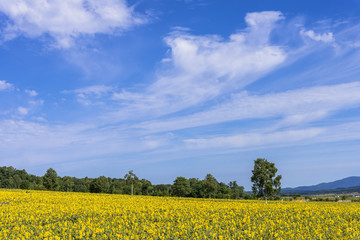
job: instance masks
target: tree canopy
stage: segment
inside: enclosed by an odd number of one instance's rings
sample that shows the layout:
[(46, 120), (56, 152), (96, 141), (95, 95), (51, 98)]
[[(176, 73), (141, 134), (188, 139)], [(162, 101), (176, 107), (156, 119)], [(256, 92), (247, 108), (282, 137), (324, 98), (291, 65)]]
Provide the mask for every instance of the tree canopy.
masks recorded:
[(218, 185), (218, 183), (216, 179), (211, 174), (207, 174), (203, 183), (203, 187), (205, 192), (209, 197), (210, 198), (216, 192)]
[(46, 172), (43, 178), (43, 183), (44, 187), (48, 190), (52, 190), (53, 191), (58, 190), (59, 186), (59, 182), (57, 173), (54, 169), (50, 168), (46, 171)]
[(92, 181), (90, 185), (90, 192), (95, 193), (108, 193), (110, 188), (110, 185), (108, 179), (104, 176), (100, 176)]
[(37, 176), (29, 174), (24, 170), (18, 170), (12, 167), (0, 167), (0, 188), (17, 188), (35, 190), (56, 190), (68, 192), (91, 192), (96, 193), (119, 194), (149, 195), (156, 196), (171, 196), (182, 197), (205, 198), (209, 197), (227, 199), (231, 198), (236, 199), (246, 197), (243, 187), (236, 184), (236, 181), (233, 181), (228, 184), (222, 182), (218, 182), (213, 175), (207, 174), (204, 179), (193, 178), (177, 177), (172, 184), (163, 184), (153, 185), (149, 180), (143, 179), (139, 179), (133, 171), (129, 171), (123, 178), (111, 178), (103, 176), (96, 178), (79, 178), (67, 176), (60, 177), (53, 168), (49, 168), (43, 176)]
[(187, 197), (191, 193), (191, 189), (189, 180), (184, 177), (177, 177), (174, 181), (174, 182), (171, 189), (172, 193), (174, 196), (183, 197)]
[(130, 170), (124, 177), (125, 181), (126, 181), (127, 185), (130, 185), (131, 191), (131, 195), (135, 194), (134, 193), (134, 186), (135, 184), (138, 185), (138, 184), (136, 184), (137, 182), (138, 183), (139, 179), (133, 171), (134, 170)]
[(275, 166), (275, 163), (270, 162), (263, 158), (259, 158), (254, 161), (254, 169), (252, 170), (253, 176), (252, 174), (251, 180), (253, 183), (252, 190), (254, 194), (258, 197), (264, 197), (267, 203), (267, 198), (272, 196), (276, 194), (281, 194), (281, 185), (280, 181), (282, 177), (281, 175), (276, 175), (278, 170)]

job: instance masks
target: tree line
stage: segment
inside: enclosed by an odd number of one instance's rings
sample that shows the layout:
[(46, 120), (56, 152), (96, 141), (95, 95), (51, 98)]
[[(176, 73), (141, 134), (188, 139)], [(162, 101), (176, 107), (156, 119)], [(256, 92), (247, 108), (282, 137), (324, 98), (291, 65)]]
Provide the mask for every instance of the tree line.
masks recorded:
[(38, 176), (26, 173), (26, 170), (18, 170), (13, 167), (5, 167), (0, 167), (0, 188), (38, 190), (60, 191), (69, 192), (82, 192), (138, 195), (167, 196), (205, 198), (209, 197), (214, 198), (239, 199), (245, 197), (244, 187), (238, 185), (236, 181), (231, 181), (228, 185), (222, 182), (218, 182), (212, 174), (207, 174), (205, 179), (178, 177), (174, 180), (173, 184), (160, 184), (154, 185), (148, 180), (138, 178), (134, 172), (130, 171), (122, 178), (113, 178), (102, 176), (95, 178), (79, 178), (67, 176), (59, 177), (55, 169), (49, 168), (43, 176)]
[(203, 180), (196, 178), (177, 177), (172, 184), (161, 184), (153, 185), (149, 180), (143, 179), (139, 179), (133, 171), (129, 171), (123, 178), (113, 178), (102, 176), (95, 178), (79, 178), (67, 176), (60, 177), (54, 169), (49, 168), (43, 176), (38, 176), (26, 173), (26, 170), (18, 170), (13, 167), (0, 167), (0, 188), (56, 191), (73, 192), (86, 192), (97, 193), (120, 194), (185, 197), (202, 198), (236, 199), (245, 198), (245, 199), (256, 198), (272, 199), (279, 196), (281, 192), (280, 181), (281, 175), (275, 176), (277, 171), (275, 164), (267, 161), (266, 159), (259, 158), (254, 161), (254, 168), (252, 178), (251, 176), (253, 194), (251, 195), (245, 192), (243, 186), (238, 185), (236, 181), (230, 181), (227, 185), (226, 183), (217, 181), (213, 175), (207, 174)]

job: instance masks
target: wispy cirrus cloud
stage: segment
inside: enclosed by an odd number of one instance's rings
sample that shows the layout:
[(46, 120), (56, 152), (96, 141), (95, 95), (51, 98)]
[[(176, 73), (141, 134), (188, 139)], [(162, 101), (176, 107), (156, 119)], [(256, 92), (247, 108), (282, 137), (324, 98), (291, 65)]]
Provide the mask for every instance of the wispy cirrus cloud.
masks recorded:
[[(0, 154), (4, 159), (1, 163), (12, 165), (15, 163), (24, 166), (39, 166), (45, 164), (57, 165), (69, 161), (82, 161), (87, 162), (91, 159), (96, 161), (98, 164), (105, 161), (112, 161), (113, 157), (118, 155), (138, 153), (144, 152), (160, 148), (165, 145), (170, 145), (165, 136), (152, 136), (140, 135), (133, 132), (129, 132), (127, 128), (101, 128), (97, 125), (90, 123), (57, 124), (46, 122), (34, 122), (26, 120), (17, 120), (0, 120), (0, 149), (8, 149)], [(123, 158), (119, 162), (127, 162), (128, 158)]]
[(73, 90), (68, 90), (62, 91), (62, 93), (69, 94), (75, 94), (78, 102), (79, 102), (85, 105), (90, 105), (97, 102), (93, 101), (96, 100), (103, 99), (104, 95), (108, 95), (115, 90), (114, 89), (114, 88), (109, 86), (101, 85), (91, 85), (93, 86), (88, 86), (86, 87)]
[(226, 148), (230, 149), (235, 148), (241, 148), (240, 151), (255, 147), (266, 147), (280, 145), (290, 145), (298, 143), (296, 142), (307, 140), (319, 135), (324, 131), (322, 128), (306, 128), (308, 129), (303, 129), (267, 132), (247, 133), (229, 136), (213, 137), (194, 139), (186, 139), (185, 142), (189, 148), (204, 148), (208, 149), (215, 148)]
[(176, 118), (150, 122), (145, 122), (138, 125), (139, 128), (144, 128), (153, 131), (170, 131), (183, 129), (187, 128), (203, 126), (237, 120), (274, 118), (282, 117), (281, 124), (286, 126), (295, 125), (311, 122), (324, 118), (337, 111), (360, 107), (360, 82), (352, 82), (352, 83), (306, 88), (288, 91), (284, 92), (267, 94), (258, 96), (245, 93), (233, 95), (231, 100), (217, 105), (208, 110)]
[[(257, 149), (275, 146), (285, 146), (333, 141), (359, 140), (359, 125), (356, 121), (342, 124), (342, 119), (335, 124), (331, 123), (328, 118), (344, 111), (356, 111), (360, 105), (360, 84), (358, 78), (360, 71), (357, 63), (359, 59), (358, 51), (335, 53), (332, 43), (339, 45), (339, 33), (329, 31), (320, 33), (300, 27), (296, 28), (297, 34), (288, 36), (300, 43), (296, 46), (275, 44), (272, 40), (274, 30), (286, 20), (280, 12), (248, 13), (245, 18), (246, 27), (235, 32), (226, 38), (218, 35), (193, 35), (189, 29), (177, 28), (163, 39), (169, 50), (152, 80), (146, 79), (148, 85), (124, 87), (103, 85), (94, 85), (72, 90), (63, 91), (65, 97), (73, 95), (75, 100), (82, 104), (77, 110), (86, 105), (87, 114), (82, 118), (69, 123), (34, 122), (16, 119), (0, 122), (1, 149), (7, 149), (8, 159), (15, 159), (22, 157), (33, 164), (58, 163), (68, 160), (94, 161), (101, 164), (108, 159), (121, 158), (120, 162), (135, 159), (145, 151), (151, 159), (151, 153), (163, 152), (162, 159), (172, 158), (176, 155), (186, 151), (202, 151), (215, 153), (219, 149), (224, 152), (236, 150)], [(274, 85), (272, 90), (266, 89), (258, 92), (251, 85), (262, 81)], [(279, 70), (291, 73), (285, 76), (280, 75), (278, 84), (273, 84), (278, 78), (265, 79)], [(21, 157), (17, 150), (24, 147), (29, 154)], [(262, 124), (254, 124), (248, 128), (241, 126), (259, 120)], [(298, 67), (296, 60), (307, 66), (306, 71)], [(289, 89), (283, 86), (290, 82), (297, 82)], [(316, 55), (311, 63), (303, 58)], [(225, 131), (215, 124), (228, 127), (229, 131)], [(226, 124), (236, 120), (236, 124)], [(24, 103), (21, 107), (28, 109)], [(320, 127), (318, 121), (323, 121)]]
[(89, 0), (82, 0), (78, 1), (66, 0), (5, 0), (0, 2), (0, 12), (4, 13), (9, 19), (7, 26), (1, 32), (2, 38), (6, 41), (17, 37), (21, 35), (31, 38), (35, 38), (43, 36), (47, 34), (55, 41), (54, 47), (66, 49), (72, 47), (78, 37), (96, 34), (116, 34), (137, 25), (143, 24), (147, 22), (147, 17), (139, 14), (135, 12), (133, 7), (129, 6), (125, 0), (107, 0), (103, 1)]
[(355, 121), (342, 124), (338, 124), (329, 126), (307, 127), (297, 129), (268, 131), (270, 132), (262, 131), (255, 131), (252, 133), (247, 133), (224, 136), (215, 136), (204, 138), (197, 138), (187, 139), (184, 141), (188, 149), (237, 149), (237, 151), (245, 151), (251, 149), (256, 149), (276, 147), (286, 146), (303, 145), (344, 141), (359, 140), (360, 138), (360, 121)]
[[(277, 22), (284, 19), (283, 15), (279, 12), (261, 12), (246, 14), (245, 21), (249, 24), (247, 28), (224, 39), (218, 36), (198, 36), (188, 33), (188, 29), (177, 28), (164, 39), (172, 51), (163, 62), (164, 66), (160, 70), (153, 84), (137, 92), (124, 90), (120, 91), (105, 89), (106, 94), (88, 94), (80, 89), (76, 90), (78, 95), (78, 100), (99, 99), (105, 97), (119, 103), (115, 105), (114, 111), (106, 114), (111, 121), (118, 122), (126, 120), (153, 119), (196, 107), (201, 104), (207, 104), (203, 108), (208, 109), (189, 114), (182, 112), (179, 116), (162, 118), (161, 120), (145, 121), (135, 124), (136, 128), (142, 128), (154, 131), (169, 131), (201, 126), (237, 120), (270, 118), (275, 117), (282, 117), (281, 124), (287, 125), (310, 122), (325, 118), (334, 112), (358, 106), (359, 85), (354, 80), (348, 84), (328, 85), (304, 88), (290, 91), (259, 95), (244, 92), (243, 89), (268, 73), (286, 65), (286, 61), (291, 51), (288, 47), (272, 45), (270, 39), (270, 33), (276, 26)], [(337, 75), (323, 67), (320, 62), (322, 70), (317, 68), (318, 78), (324, 81)], [(340, 72), (345, 70), (343, 66), (333, 66), (331, 61), (325, 58), (322, 62), (328, 64), (329, 68)], [(222, 96), (228, 96), (214, 104), (207, 103)], [(305, 49), (310, 54), (317, 52), (316, 48)], [(302, 72), (290, 77), (289, 81), (298, 77)], [(299, 39), (303, 33), (303, 28), (299, 28)], [(306, 74), (316, 76), (313, 72)], [(302, 75), (303, 80), (309, 76)], [(304, 56), (304, 52), (299, 55)], [(116, 108), (120, 109), (117, 113)]]
[(153, 84), (140, 92), (132, 92), (125, 90), (113, 94), (113, 98), (121, 101), (136, 112), (150, 112), (156, 115), (163, 115), (174, 112), (203, 103), (224, 94), (243, 88), (281, 65), (285, 61), (287, 54), (281, 47), (270, 44), (269, 35), (275, 27), (277, 22), (284, 18), (280, 12), (247, 13), (245, 20), (249, 26), (241, 32), (230, 35), (228, 39), (224, 39), (217, 35), (203, 36), (193, 35), (179, 28), (167, 36), (164, 40), (171, 50), (169, 57), (163, 60), (164, 64)]

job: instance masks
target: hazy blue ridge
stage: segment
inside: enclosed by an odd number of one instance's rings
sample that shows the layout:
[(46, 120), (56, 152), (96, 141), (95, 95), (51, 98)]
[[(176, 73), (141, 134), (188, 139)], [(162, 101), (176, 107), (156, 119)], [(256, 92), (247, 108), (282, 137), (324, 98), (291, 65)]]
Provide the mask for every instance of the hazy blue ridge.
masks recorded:
[(293, 193), (297, 192), (301, 193), (310, 192), (320, 191), (335, 190), (344, 190), (342, 191), (351, 190), (356, 190), (358, 186), (360, 189), (360, 177), (356, 176), (351, 176), (353, 177), (349, 177), (331, 182), (325, 183), (321, 183), (316, 185), (308, 186), (301, 186), (294, 188), (284, 188), (282, 189), (282, 193)]

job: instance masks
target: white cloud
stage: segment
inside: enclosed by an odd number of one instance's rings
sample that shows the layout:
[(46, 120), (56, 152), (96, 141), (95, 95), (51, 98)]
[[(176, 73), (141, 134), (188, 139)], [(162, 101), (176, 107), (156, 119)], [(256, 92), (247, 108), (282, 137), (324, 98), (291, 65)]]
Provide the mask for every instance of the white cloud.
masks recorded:
[(44, 101), (40, 99), (41, 100), (31, 100), (27, 102), (27, 106), (26, 107), (22, 106), (19, 106), (17, 109), (17, 113), (23, 116), (29, 115), (30, 113), (35, 114), (39, 108), (43, 105)]
[(100, 96), (107, 92), (112, 91), (113, 88), (108, 86), (100, 85), (94, 85), (90, 86), (73, 90), (72, 92), (83, 95), (91, 95)]
[(114, 79), (122, 75), (120, 74), (125, 72), (124, 66), (120, 63), (114, 60), (113, 56), (113, 52), (107, 53), (96, 48), (88, 49), (84, 50), (84, 48), (78, 48), (76, 49), (72, 48), (71, 51), (67, 51), (63, 52), (63, 58), (71, 64), (76, 66), (82, 70), (85, 75), (86, 79), (104, 79), (104, 75), (108, 79)]
[(312, 30), (305, 31), (303, 28), (300, 33), (301, 33), (301, 35), (308, 37), (316, 41), (319, 41), (327, 43), (332, 42), (335, 40), (332, 32), (323, 33), (323, 34), (316, 33)]
[(103, 1), (91, 0), (4, 0), (0, 2), (0, 11), (4, 13), (10, 20), (7, 26), (2, 33), (5, 40), (8, 40), (23, 34), (28, 37), (33, 38), (48, 34), (56, 41), (56, 46), (62, 48), (68, 48), (74, 45), (75, 39), (82, 35), (89, 35), (101, 33), (106, 34), (118, 33), (135, 25), (146, 23), (146, 18), (135, 13), (132, 7), (128, 6), (125, 0), (105, 0)]
[(278, 21), (284, 19), (284, 17), (281, 12), (277, 11), (262, 11), (264, 12), (259, 12), (249, 13), (246, 15), (245, 20), (249, 27), (249, 35), (247, 36), (248, 40), (249, 43), (253, 43), (255, 45), (263, 44), (267, 44), (269, 36), (270, 33), (275, 26)]
[(359, 140), (360, 138), (360, 122), (349, 122), (347, 123), (330, 126), (313, 127), (307, 128), (288, 130), (266, 132), (262, 131), (251, 133), (217, 137), (198, 138), (188, 139), (184, 140), (187, 148), (192, 149), (207, 149), (212, 150), (221, 148), (224, 149), (237, 149), (238, 151), (242, 151), (252, 149), (269, 148), (282, 146), (305, 145), (320, 143), (344, 141)]
[(273, 132), (269, 133), (256, 133), (242, 134), (230, 136), (208, 138), (202, 139), (188, 139), (184, 141), (187, 143), (189, 148), (245, 148), (268, 145), (285, 144), (292, 144), (295, 142), (302, 141), (306, 139), (310, 139), (321, 134), (324, 130), (320, 128), (311, 128), (309, 129), (293, 130)]
[[(11, 165), (15, 162), (24, 166), (30, 165), (35, 166), (46, 164), (54, 164), (66, 161), (78, 161), (81, 159), (87, 162), (88, 160), (99, 158), (104, 160), (104, 156), (116, 156), (116, 154), (139, 153), (142, 151), (148, 151), (168, 143), (164, 137), (148, 136), (140, 136), (133, 132), (128, 132), (127, 129), (101, 128), (92, 124), (56, 124), (45, 122), (34, 122), (18, 120), (0, 120), (0, 149), (2, 153), (2, 157), (7, 158), (2, 163)], [(117, 161), (126, 161), (126, 159), (121, 160), (117, 159)], [(103, 160), (98, 163), (104, 163)]]
[(35, 107), (35, 106), (39, 106), (43, 105), (44, 101), (45, 100), (32, 100), (28, 102), (29, 105)]
[(26, 92), (29, 96), (34, 97), (38, 95), (38, 93), (34, 90), (30, 90), (27, 89), (23, 91)]
[(259, 27), (259, 28), (263, 27), (264, 24), (271, 25), (275, 23), (277, 21), (284, 18), (281, 12), (277, 11), (265, 11), (261, 12), (258, 12), (248, 13), (245, 18), (245, 20), (250, 27)]
[[(243, 88), (281, 65), (286, 60), (287, 54), (281, 47), (273, 45), (269, 42), (269, 35), (275, 27), (277, 21), (283, 18), (280, 12), (262, 12), (246, 14), (246, 20), (249, 26), (244, 31), (233, 34), (226, 40), (217, 35), (207, 36), (200, 36), (192, 35), (180, 29), (173, 32), (164, 39), (166, 43), (171, 49), (170, 55), (164, 62), (164, 69), (160, 70), (155, 82), (141, 93), (135, 93), (124, 90), (113, 95), (114, 99), (118, 99), (128, 104), (128, 108), (137, 113), (143, 112), (162, 115), (187, 108), (215, 98), (223, 94)], [(122, 114), (125, 109), (121, 109)]]
[(290, 130), (276, 131), (264, 132), (264, 131), (246, 134), (240, 134), (227, 136), (192, 139), (186, 139), (184, 141), (189, 149), (194, 148), (205, 148), (210, 149), (221, 148), (232, 149), (236, 148), (240, 151), (251, 149), (267, 148), (283, 146), (304, 145), (309, 145), (319, 143), (360, 140), (360, 122), (358, 121), (330, 126), (326, 126), (306, 128)]
[[(27, 89), (23, 90), (14, 86), (13, 84), (9, 83), (4, 80), (0, 81), (0, 91), (11, 90), (16, 90), (11, 92), (11, 94), (7, 95), (2, 99), (0, 101), (5, 101), (0, 105), (2, 110), (6, 110), (1, 112), (0, 110), (1, 114), (16, 118), (23, 117), (29, 115), (29, 113), (35, 113), (44, 102), (44, 100), (33, 98), (38, 95), (36, 91)], [(32, 97), (29, 100), (28, 96)]]
[(295, 125), (315, 121), (323, 118), (335, 111), (358, 107), (360, 106), (360, 82), (355, 82), (351, 83), (299, 89), (285, 92), (262, 95), (250, 95), (246, 93), (233, 95), (231, 100), (213, 107), (209, 110), (200, 112), (182, 117), (171, 119), (147, 122), (141, 123), (136, 127), (148, 129), (152, 131), (168, 131), (219, 123), (237, 120), (252, 119), (260, 119), (276, 117), (281, 117), (284, 119), (278, 124), (282, 125)]
[[(4, 159), (22, 159), (31, 163), (40, 164), (65, 162), (81, 159), (85, 163), (94, 159), (109, 159), (113, 157), (125, 162), (127, 157), (135, 159), (143, 152), (151, 154), (155, 152), (163, 159), (169, 159), (190, 149), (202, 148), (207, 150), (198, 154), (207, 154), (217, 148), (247, 149), (252, 148), (257, 149), (269, 146), (309, 144), (330, 141), (342, 141), (359, 139), (360, 127), (359, 123), (329, 126), (328, 116), (339, 111), (358, 108), (360, 104), (360, 81), (347, 78), (336, 83), (347, 81), (352, 83), (317, 86), (299, 89), (295, 87), (319, 85), (309, 81), (297, 70), (285, 69), (297, 76), (291, 76), (272, 89), (261, 89), (262, 94), (244, 91), (245, 87), (286, 64), (291, 57), (300, 58), (316, 51), (315, 47), (311, 46), (302, 52), (305, 47), (296, 52), (289, 46), (274, 45), (269, 39), (272, 32), (283, 17), (280, 12), (247, 13), (246, 18), (247, 27), (225, 38), (216, 35), (206, 36), (199, 36), (191, 34), (185, 29), (178, 28), (164, 39), (170, 50), (156, 76), (153, 83), (142, 89), (117, 91), (116, 87), (97, 85), (62, 92), (75, 95), (76, 100), (86, 105), (93, 105), (97, 103), (111, 101), (106, 107), (101, 106), (101, 114), (97, 111), (87, 111), (82, 121), (88, 124), (56, 124), (33, 115), (26, 119), (37, 119), (37, 123), (26, 121), (0, 121), (0, 149), (8, 156)], [(246, 126), (227, 124), (224, 131), (216, 126), (192, 131), (176, 132), (171, 136), (164, 132), (227, 122), (243, 119), (250, 127), (244, 131)], [(353, 65), (345, 63), (336, 69), (331, 64), (322, 65), (327, 61), (320, 60), (320, 65), (326, 74), (318, 74), (315, 78), (327, 79), (331, 72), (328, 68), (345, 71), (345, 65), (353, 70), (357, 61), (347, 58)], [(38, 101), (30, 101), (27, 105), (19, 104), (18, 113), (29, 114), (35, 106), (43, 104)], [(271, 93), (270, 91), (284, 89), (286, 84), (296, 90)], [(299, 77), (296, 86), (288, 83)], [(324, 120), (322, 127), (316, 126), (318, 120)], [(264, 79), (273, 84), (274, 78)], [(322, 39), (318, 44), (323, 44), (324, 36), (320, 35)], [(225, 134), (229, 129), (234, 135)], [(71, 40), (77, 36), (69, 34)], [(39, 115), (53, 118), (44, 114)], [(113, 112), (107, 112), (111, 108)]]
[(13, 89), (14, 85), (13, 87), (13, 84), (9, 83), (4, 80), (0, 80), (0, 91), (5, 90), (9, 90)]
[(113, 87), (101, 85), (92, 85), (94, 86), (90, 86), (73, 90), (68, 90), (61, 92), (64, 93), (75, 93), (78, 101), (79, 102), (85, 105), (89, 105), (93, 104), (93, 99), (97, 100), (104, 96), (113, 91)]
[(17, 108), (19, 114), (23, 115), (27, 115), (29, 111), (29, 109), (25, 108), (20, 106), (20, 107)]

